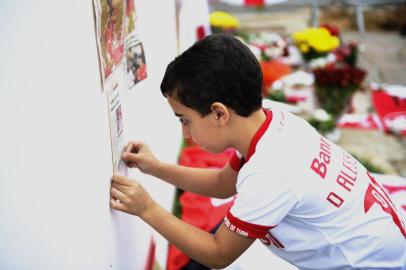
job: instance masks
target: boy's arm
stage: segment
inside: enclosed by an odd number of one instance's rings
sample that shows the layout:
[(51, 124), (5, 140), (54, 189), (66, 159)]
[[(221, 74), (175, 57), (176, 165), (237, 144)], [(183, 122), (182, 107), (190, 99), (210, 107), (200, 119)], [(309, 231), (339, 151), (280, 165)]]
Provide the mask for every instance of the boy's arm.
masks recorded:
[(227, 198), (237, 193), (235, 187), (238, 173), (231, 168), (228, 163), (223, 169), (193, 168), (174, 164), (170, 164), (159, 161), (152, 153), (152, 152), (146, 144), (141, 142), (130, 142), (125, 148), (123, 155), (123, 159), (127, 166), (137, 168), (144, 173), (152, 175), (178, 187), (183, 190), (210, 197), (223, 198)]
[(184, 190), (205, 196), (219, 198), (227, 198), (236, 194), (236, 182), (238, 173), (231, 168), (229, 164), (220, 169), (193, 168), (174, 164), (160, 163), (157, 169), (151, 174)]
[(230, 230), (222, 223), (214, 235), (211, 234), (184, 222), (175, 217), (166, 211), (161, 206), (157, 205), (150, 209), (141, 216), (142, 219), (183, 252), (195, 260), (213, 269), (221, 269), (226, 267), (233, 262), (247, 249), (251, 246), (255, 239), (248, 238), (238, 235)]
[(154, 201), (140, 184), (123, 176), (113, 176), (111, 195), (111, 207), (117, 210), (138, 216), (186, 254), (197, 261), (209, 267), (217, 269), (226, 267), (242, 254), (256, 239), (242, 237), (231, 231), (223, 224), (220, 226), (215, 235), (210, 234), (184, 222), (175, 217), (165, 210)]

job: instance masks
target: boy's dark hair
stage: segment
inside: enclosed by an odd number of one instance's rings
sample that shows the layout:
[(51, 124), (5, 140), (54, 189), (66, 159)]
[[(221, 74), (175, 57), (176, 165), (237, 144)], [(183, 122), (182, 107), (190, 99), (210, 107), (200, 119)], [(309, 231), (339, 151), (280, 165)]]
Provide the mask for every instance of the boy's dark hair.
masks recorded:
[(220, 102), (233, 110), (237, 114), (245, 117), (262, 107), (262, 73), (261, 68), (256, 58), (249, 48), (236, 38), (231, 35), (214, 34), (207, 37), (197, 42), (187, 50), (177, 57), (168, 65), (160, 87), (162, 93), (165, 97), (170, 96), (176, 99), (185, 106), (193, 109), (199, 112), (203, 118), (211, 112), (211, 105), (215, 102)]

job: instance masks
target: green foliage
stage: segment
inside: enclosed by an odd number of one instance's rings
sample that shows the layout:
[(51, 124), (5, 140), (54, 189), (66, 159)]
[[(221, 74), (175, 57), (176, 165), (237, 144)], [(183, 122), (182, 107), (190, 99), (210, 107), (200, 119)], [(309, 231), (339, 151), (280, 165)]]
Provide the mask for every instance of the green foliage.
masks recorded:
[(280, 90), (273, 90), (273, 92), (272, 90), (267, 98), (275, 101), (282, 102), (286, 102), (286, 98), (284, 92)]
[(234, 35), (240, 37), (247, 43), (249, 43), (250, 38), (249, 33), (240, 29), (236, 29)]
[(303, 58), (306, 63), (308, 63), (312, 60), (319, 58), (326, 57), (328, 53), (329, 52), (326, 52), (322, 53), (315, 50), (314, 48), (310, 47), (308, 52), (304, 53), (302, 53)]
[(371, 161), (366, 158), (358, 156), (354, 154), (351, 155), (358, 160), (369, 172), (374, 173), (384, 174), (385, 172), (386, 171), (382, 168), (372, 163)]
[(345, 110), (349, 105), (351, 101), (353, 95), (358, 87), (353, 85), (344, 87), (338, 86), (326, 86), (316, 85), (315, 89), (315, 93), (317, 97), (320, 107), (325, 110), (335, 118), (339, 118), (343, 114)]
[(335, 120), (331, 118), (331, 119), (325, 121), (321, 121), (313, 117), (309, 119), (308, 118), (308, 122), (317, 130), (322, 134), (325, 134), (335, 129), (336, 125), (336, 121)]

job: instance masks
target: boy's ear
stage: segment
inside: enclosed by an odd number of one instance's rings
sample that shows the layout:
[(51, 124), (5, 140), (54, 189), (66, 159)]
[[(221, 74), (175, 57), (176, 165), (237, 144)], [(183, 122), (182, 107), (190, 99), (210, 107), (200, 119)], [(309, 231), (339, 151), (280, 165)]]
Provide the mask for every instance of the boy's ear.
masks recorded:
[(220, 102), (214, 102), (211, 106), (211, 110), (213, 114), (216, 121), (218, 121), (219, 124), (223, 124), (227, 123), (230, 117), (230, 112), (227, 106)]

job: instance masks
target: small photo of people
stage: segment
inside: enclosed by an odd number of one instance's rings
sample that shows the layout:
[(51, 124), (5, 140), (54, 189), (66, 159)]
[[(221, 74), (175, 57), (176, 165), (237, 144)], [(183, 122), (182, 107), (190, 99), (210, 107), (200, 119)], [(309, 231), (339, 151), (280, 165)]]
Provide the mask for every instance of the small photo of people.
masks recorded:
[(126, 55), (127, 65), (127, 71), (128, 79), (130, 83), (130, 87), (134, 86), (136, 84), (147, 77), (147, 70), (144, 51), (143, 47), (141, 42), (137, 44), (128, 48)]
[(123, 130), (122, 115), (121, 105), (119, 105), (116, 110), (116, 123), (117, 133), (117, 137), (121, 137), (120, 136)]

